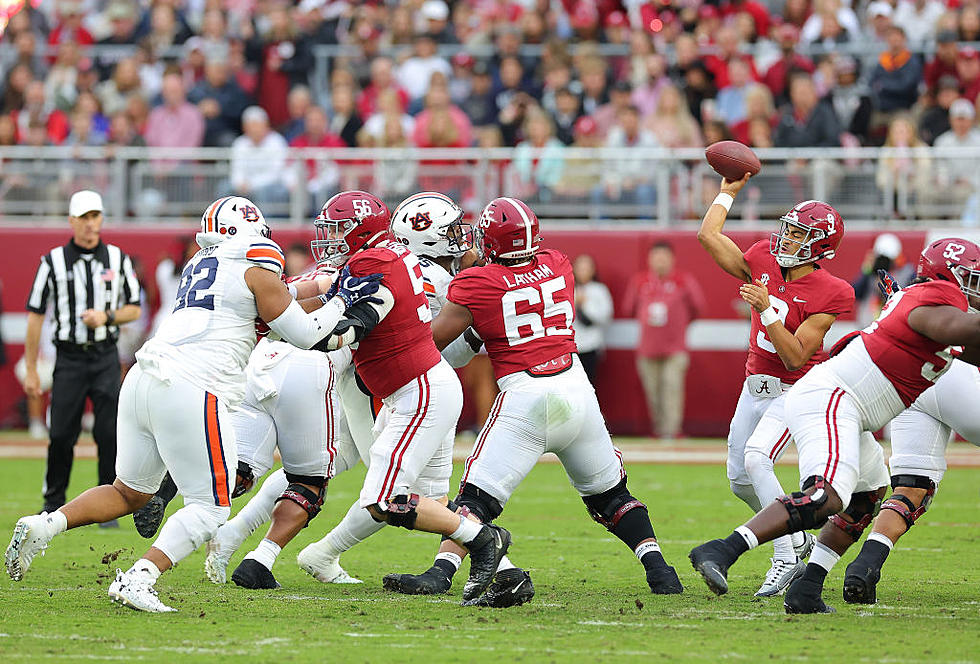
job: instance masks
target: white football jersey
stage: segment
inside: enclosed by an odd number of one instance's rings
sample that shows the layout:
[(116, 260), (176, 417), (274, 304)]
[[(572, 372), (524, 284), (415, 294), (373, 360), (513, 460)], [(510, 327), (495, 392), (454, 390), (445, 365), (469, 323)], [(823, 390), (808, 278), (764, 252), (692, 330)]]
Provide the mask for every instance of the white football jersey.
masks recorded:
[(244, 397), (246, 381), (245, 368), (256, 342), (255, 323), (257, 312), (254, 295), (245, 282), (245, 272), (252, 267), (261, 267), (281, 276), (284, 265), (283, 251), (270, 239), (243, 235), (200, 250), (185, 266), (181, 276), (172, 313), (135, 356), (142, 369), (166, 381), (173, 377), (179, 377), (202, 389), (211, 392), (228, 405), (236, 405)]
[(451, 274), (438, 264), (425, 257), (419, 257), (419, 262), (422, 270), (424, 291), (426, 295), (433, 318), (437, 316), (447, 301), (448, 287), (453, 278)]

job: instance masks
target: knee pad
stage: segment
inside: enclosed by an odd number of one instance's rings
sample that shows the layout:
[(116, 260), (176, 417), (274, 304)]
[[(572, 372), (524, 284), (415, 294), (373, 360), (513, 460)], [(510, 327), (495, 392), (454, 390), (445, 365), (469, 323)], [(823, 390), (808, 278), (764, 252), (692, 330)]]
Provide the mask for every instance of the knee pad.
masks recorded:
[(469, 483), (464, 483), (459, 494), (455, 499), (455, 504), (473, 514), (484, 523), (490, 523), (502, 513), (503, 507), (499, 501), (487, 492)]
[(328, 481), (326, 477), (320, 476), (304, 476), (291, 473), (284, 470), (285, 476), (287, 480), (290, 484), (294, 484), (298, 483), (313, 486), (320, 488), (325, 487)]
[(417, 510), (420, 498), (419, 494), (414, 494), (407, 495), (399, 495), (392, 498), (388, 503), (386, 512), (388, 525), (405, 528), (409, 530), (414, 529), (414, 525), (418, 515)]
[(230, 507), (191, 502), (186, 504), (165, 521), (153, 546), (159, 549), (175, 564), (192, 553), (213, 537), (217, 531), (227, 520), (230, 515)]
[[(321, 486), (316, 494), (301, 483), (291, 482), (282, 495), (276, 499), (276, 503), (283, 500), (289, 500), (295, 503), (301, 507), (308, 513), (308, 517), (304, 529), (320, 511), (325, 497), (325, 486)], [(287, 479), (290, 477), (287, 473)]]
[(883, 487), (878, 490), (853, 494), (849, 505), (843, 514), (835, 514), (829, 517), (829, 521), (852, 538), (856, 543), (866, 528), (872, 521), (879, 510), (885, 489)]
[[(828, 494), (824, 491), (825, 479), (820, 476), (810, 476), (804, 483), (801, 491), (795, 492), (788, 496), (783, 496), (777, 499), (786, 508), (789, 518), (788, 522), (791, 532), (795, 532), (822, 527), (824, 519), (818, 519), (817, 514), (828, 500)], [(814, 494), (805, 494), (805, 490), (811, 488), (815, 488)]]
[(610, 531), (614, 530), (622, 518), (631, 510), (640, 509), (647, 511), (646, 505), (631, 495), (626, 484), (626, 477), (614, 487), (600, 494), (589, 496), (584, 496), (583, 500), (591, 517)]
[[(917, 519), (925, 513), (930, 505), (936, 489), (935, 483), (929, 477), (910, 475), (897, 475), (891, 477), (891, 485), (893, 489), (892, 495), (880, 505), (882, 510), (887, 509), (898, 513), (906, 523), (908, 529), (912, 527)], [(903, 495), (894, 493), (894, 489), (901, 487), (923, 489), (927, 492), (920, 505), (916, 506), (912, 500)]]
[(237, 469), (235, 485), (231, 496), (233, 499), (241, 496), (251, 490), (254, 485), (255, 479), (254, 471), (250, 465), (244, 461), (239, 460)]

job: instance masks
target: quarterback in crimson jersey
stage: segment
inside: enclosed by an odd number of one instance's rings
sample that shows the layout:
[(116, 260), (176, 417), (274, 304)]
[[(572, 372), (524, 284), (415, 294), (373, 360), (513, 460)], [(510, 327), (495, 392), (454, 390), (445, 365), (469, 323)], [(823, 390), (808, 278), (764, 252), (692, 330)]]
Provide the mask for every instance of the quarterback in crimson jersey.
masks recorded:
[[(487, 524), (497, 518), (516, 487), (529, 473), (541, 455), (550, 451), (557, 455), (592, 517), (629, 546), (644, 566), (650, 591), (660, 594), (677, 594), (683, 589), (674, 569), (664, 562), (645, 505), (630, 494), (620, 453), (611, 442), (594, 391), (577, 356), (573, 328), (574, 279), (568, 258), (559, 251), (540, 249), (539, 223), (532, 210), (520, 200), (498, 197), (486, 206), (474, 231), (476, 248), (487, 265), (462, 271), (449, 286), (447, 302), (433, 324), (433, 338), (442, 349), (471, 327), (484, 342), (501, 390), (465, 467), (456, 502)], [(495, 592), (515, 592), (530, 580), (524, 575), (499, 571), (495, 583)]]
[[(784, 493), (772, 467), (788, 446), (791, 439), (783, 418), (786, 391), (816, 364), (828, 358), (823, 348), (824, 337), (837, 317), (852, 310), (855, 298), (851, 285), (821, 268), (817, 261), (833, 258), (844, 235), (844, 221), (834, 208), (820, 201), (802, 201), (782, 217), (780, 230), (767, 241), (759, 241), (744, 252), (722, 232), (729, 205), (748, 178), (735, 182), (723, 181), (719, 196), (706, 213), (698, 236), (701, 243), (722, 269), (744, 282), (739, 293), (753, 308), (745, 379), (729, 431), (727, 472), (732, 492), (757, 512)], [(801, 574), (813, 539), (802, 533), (775, 540), (772, 564), (757, 596), (771, 596), (783, 592), (792, 580)]]
[[(865, 499), (854, 489), (868, 472), (877, 472), (866, 463), (866, 451), (859, 441), (861, 432), (877, 430), (900, 413), (952, 366), (953, 346), (967, 346), (961, 358), (973, 364), (980, 363), (980, 318), (967, 310), (980, 306), (980, 247), (967, 240), (948, 238), (933, 242), (922, 252), (917, 271), (917, 284), (898, 293), (877, 321), (857, 335), (834, 357), (811, 370), (787, 395), (785, 417), (798, 448), (802, 491), (778, 499), (725, 539), (713, 540), (693, 549), (689, 558), (715, 594), (727, 592), (727, 570), (746, 550), (789, 532), (820, 527), (830, 518), (820, 537), (832, 530), (834, 518), (848, 514), (840, 511)], [(874, 565), (880, 566), (895, 540), (923, 514), (936, 485), (926, 476), (892, 475), (893, 496), (882, 504), (876, 527), (866, 546), (864, 576), (849, 568), (844, 592), (860, 599), (874, 580)], [(830, 612), (818, 593), (834, 556), (817, 556), (815, 551), (805, 572), (786, 598), (786, 610), (795, 613)], [(872, 515), (874, 505), (869, 505), (866, 514)]]

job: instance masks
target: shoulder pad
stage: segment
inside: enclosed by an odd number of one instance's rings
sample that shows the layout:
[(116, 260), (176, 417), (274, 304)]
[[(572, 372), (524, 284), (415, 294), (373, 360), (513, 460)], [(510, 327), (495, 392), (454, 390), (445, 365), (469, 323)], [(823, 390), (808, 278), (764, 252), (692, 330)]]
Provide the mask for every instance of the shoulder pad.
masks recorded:
[(246, 249), (245, 257), (248, 262), (271, 271), (278, 275), (283, 273), (285, 266), (285, 258), (283, 252), (275, 242), (267, 239), (253, 240)]

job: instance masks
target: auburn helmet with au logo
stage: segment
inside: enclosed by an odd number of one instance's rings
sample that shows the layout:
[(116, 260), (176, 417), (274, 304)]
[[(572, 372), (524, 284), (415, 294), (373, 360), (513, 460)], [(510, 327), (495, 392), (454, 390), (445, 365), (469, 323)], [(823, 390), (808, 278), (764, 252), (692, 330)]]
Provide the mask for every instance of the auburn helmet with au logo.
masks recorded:
[(391, 230), (395, 238), (404, 244), (416, 255), (436, 258), (448, 256), (457, 257), (461, 256), (473, 246), (471, 228), (463, 222), (464, 211), (449, 197), (437, 192), (422, 192), (411, 196), (400, 203), (392, 215)]
[(318, 266), (342, 267), (352, 255), (361, 250), (372, 247), (389, 238), (390, 215), (386, 206), (379, 198), (367, 192), (355, 190), (337, 193), (325, 203), (315, 221), (315, 238), (311, 243), (311, 252)]
[[(779, 232), (771, 234), (770, 245), (770, 253), (774, 256), (781, 267), (787, 268), (834, 257), (844, 235), (844, 221), (840, 214), (829, 204), (815, 200), (808, 200), (799, 203), (782, 217)], [(807, 231), (803, 238), (793, 237), (793, 229)]]
[(197, 244), (203, 248), (216, 244), (230, 237), (245, 235), (252, 236), (271, 237), (271, 230), (259, 208), (247, 198), (235, 196), (227, 196), (218, 199), (208, 206), (201, 218), (201, 230), (196, 236)]
[(474, 231), (474, 241), (481, 258), (491, 261), (520, 259), (534, 257), (540, 246), (539, 223), (537, 217), (527, 204), (514, 198), (502, 197), (493, 200), (485, 207)]

